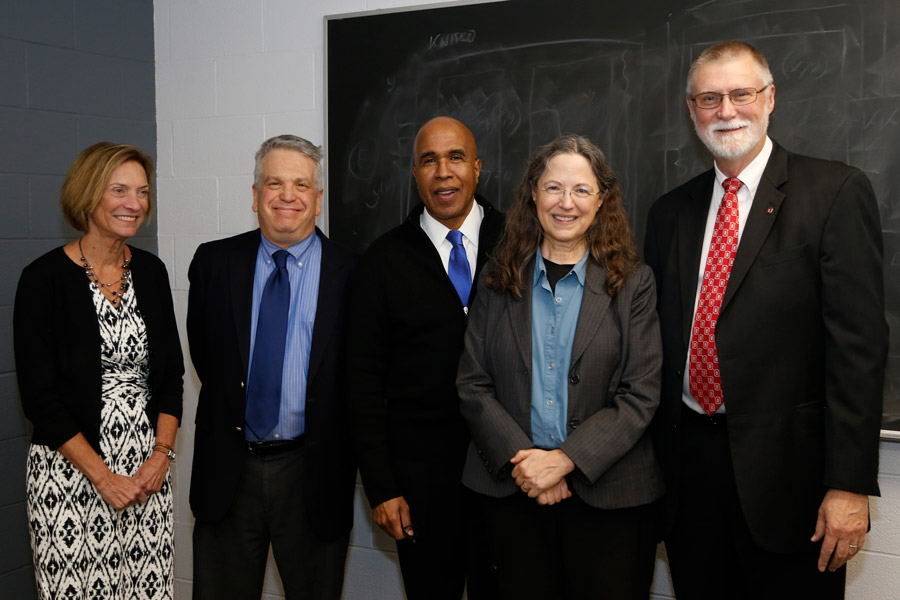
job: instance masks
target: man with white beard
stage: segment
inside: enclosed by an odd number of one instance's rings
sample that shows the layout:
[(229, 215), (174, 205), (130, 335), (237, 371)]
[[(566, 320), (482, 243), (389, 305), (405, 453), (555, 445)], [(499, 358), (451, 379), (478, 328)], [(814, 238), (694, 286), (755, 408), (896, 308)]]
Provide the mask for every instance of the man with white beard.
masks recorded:
[(877, 205), (868, 179), (858, 168), (790, 153), (767, 137), (768, 119), (775, 106), (775, 85), (765, 57), (751, 45), (730, 40), (705, 49), (692, 64), (687, 79), (687, 105), (697, 133), (714, 158), (714, 168), (664, 195), (651, 208), (645, 240), (645, 257), (656, 276), (664, 356), (661, 402), (653, 427), (655, 445), (667, 484), (664, 535), (677, 599), (843, 598), (847, 561), (862, 549), (868, 527), (868, 495), (878, 495), (878, 447), (888, 335), (884, 314), (881, 229)]

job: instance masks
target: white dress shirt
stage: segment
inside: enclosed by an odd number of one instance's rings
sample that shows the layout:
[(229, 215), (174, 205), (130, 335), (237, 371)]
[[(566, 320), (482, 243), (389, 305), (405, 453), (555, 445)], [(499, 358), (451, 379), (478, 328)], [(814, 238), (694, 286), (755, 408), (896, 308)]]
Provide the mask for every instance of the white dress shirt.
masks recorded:
[[(477, 202), (473, 202), (473, 206), (459, 230), (462, 234), (463, 243), (469, 264), (470, 277), (474, 278), (478, 249), (478, 240), (481, 223), (483, 219), (484, 209)], [(420, 218), (420, 225), (439, 253), (445, 273), (448, 272), (449, 259), (453, 244), (445, 238), (450, 229), (430, 215), (426, 208)]]

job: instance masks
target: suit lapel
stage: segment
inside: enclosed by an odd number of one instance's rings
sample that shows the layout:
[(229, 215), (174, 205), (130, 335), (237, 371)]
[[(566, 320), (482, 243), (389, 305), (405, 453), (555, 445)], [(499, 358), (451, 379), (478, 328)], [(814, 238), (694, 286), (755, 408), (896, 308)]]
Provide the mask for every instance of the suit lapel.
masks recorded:
[[(424, 211), (424, 205), (420, 203), (410, 212), (402, 226), (402, 232), (409, 244), (422, 250), (410, 258), (419, 263), (424, 271), (437, 278), (444, 289), (446, 296), (456, 298), (459, 302), (459, 296), (442, 262), (440, 254), (420, 224), (420, 219)], [(470, 294), (470, 298), (476, 287), (474, 283)]]
[(532, 338), (531, 334), (532, 289), (531, 285), (535, 261), (533, 256), (528, 262), (524, 269), (526, 288), (523, 293), (523, 298), (518, 300), (508, 293), (504, 294), (507, 305), (507, 316), (513, 337), (523, 362), (530, 373), (532, 361)]
[(587, 265), (585, 286), (577, 323), (570, 364), (574, 365), (585, 351), (592, 341), (601, 325), (606, 319), (609, 313), (608, 309), (611, 299), (605, 289), (607, 274), (606, 270), (594, 262), (593, 258), (588, 258)]
[[(420, 225), (420, 219), (424, 211), (424, 204), (418, 203), (408, 215), (404, 225), (404, 232), (412, 245), (422, 246), (422, 252), (417, 258), (421, 260), (425, 269), (432, 272), (442, 280), (448, 296), (458, 297), (456, 290), (444, 266), (439, 252)], [(484, 214), (479, 230), (476, 264), (469, 267), (474, 268), (473, 281), (466, 307), (472, 305), (480, 273), (487, 261), (502, 231), (504, 221), (502, 214), (497, 213), (496, 209), (477, 195), (475, 200), (484, 209)]]
[(705, 177), (700, 179), (696, 185), (688, 191), (689, 197), (678, 213), (677, 240), (678, 269), (680, 276), (682, 319), (682, 333), (685, 346), (689, 345), (699, 274), (704, 234), (715, 177), (714, 171), (710, 170)]
[(332, 333), (336, 328), (335, 322), (337, 318), (340, 304), (340, 296), (344, 279), (342, 271), (346, 265), (340, 263), (332, 250), (331, 243), (317, 227), (315, 234), (319, 235), (322, 247), (318, 298), (313, 329), (307, 378), (307, 388), (313, 382), (319, 366), (325, 353), (325, 349)]
[(775, 144), (752, 203), (744, 231), (741, 238), (721, 306), (720, 313), (724, 312), (751, 267), (777, 218), (780, 206), (786, 196), (778, 189), (787, 181), (787, 153)]
[(245, 379), (249, 369), (249, 357), (252, 309), (253, 282), (255, 271), (255, 267), (260, 241), (260, 232), (256, 230), (240, 240), (233, 254), (229, 258), (231, 305), (233, 309), (233, 318), (238, 340), (243, 369), (243, 376)]
[(474, 276), (474, 281), (477, 283), (479, 275), (482, 269), (487, 262), (489, 253), (493, 251), (495, 245), (502, 231), (503, 222), (502, 215), (498, 215), (493, 206), (480, 199), (476, 195), (476, 200), (483, 207), (484, 213), (479, 232), (479, 237), (477, 257)]

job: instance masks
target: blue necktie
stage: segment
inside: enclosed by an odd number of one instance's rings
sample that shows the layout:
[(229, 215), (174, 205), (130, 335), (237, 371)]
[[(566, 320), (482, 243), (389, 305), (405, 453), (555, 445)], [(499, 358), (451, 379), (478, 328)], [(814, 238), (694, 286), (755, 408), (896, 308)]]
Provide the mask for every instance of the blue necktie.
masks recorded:
[(289, 277), (286, 264), (290, 254), (285, 250), (278, 250), (273, 255), (276, 268), (265, 284), (259, 307), (255, 342), (249, 380), (247, 388), (246, 421), (247, 425), (258, 438), (262, 439), (272, 431), (279, 421), (286, 334), (291, 291)]
[(458, 230), (450, 230), (446, 237), (452, 244), (448, 268), (448, 274), (457, 292), (464, 307), (467, 305), (472, 283), (471, 274), (466, 252), (462, 240), (462, 233)]

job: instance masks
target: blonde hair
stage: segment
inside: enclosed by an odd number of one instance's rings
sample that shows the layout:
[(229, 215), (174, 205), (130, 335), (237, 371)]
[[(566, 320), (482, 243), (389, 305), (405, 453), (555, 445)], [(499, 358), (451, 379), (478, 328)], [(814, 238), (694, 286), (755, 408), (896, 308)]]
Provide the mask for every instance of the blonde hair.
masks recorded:
[(135, 146), (105, 142), (100, 142), (83, 150), (74, 161), (67, 174), (60, 192), (60, 205), (64, 216), (68, 224), (78, 231), (87, 232), (89, 217), (100, 202), (112, 173), (123, 164), (130, 161), (137, 162), (145, 171), (149, 187), (147, 219), (153, 212), (153, 190), (152, 185), (154, 169), (153, 159)]

